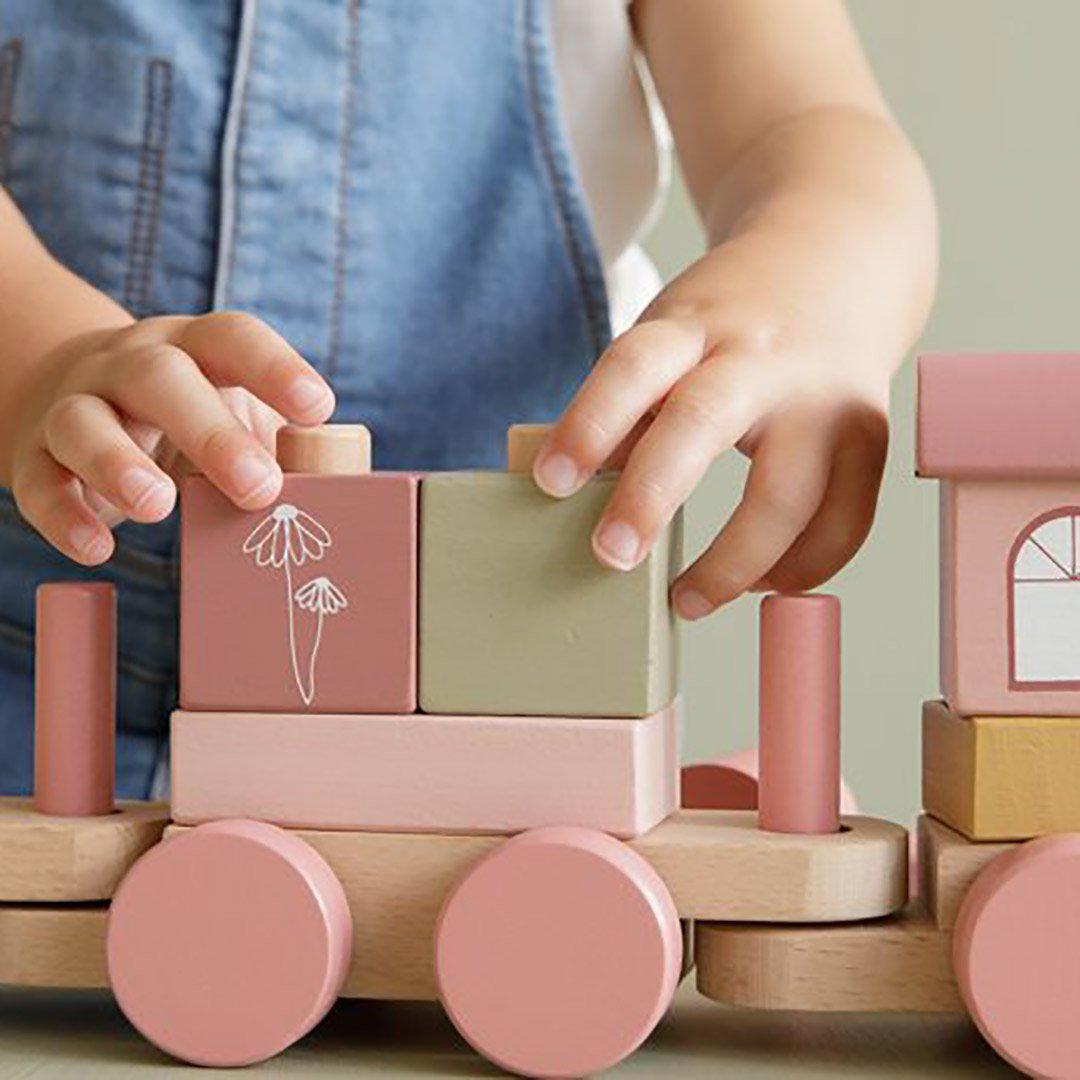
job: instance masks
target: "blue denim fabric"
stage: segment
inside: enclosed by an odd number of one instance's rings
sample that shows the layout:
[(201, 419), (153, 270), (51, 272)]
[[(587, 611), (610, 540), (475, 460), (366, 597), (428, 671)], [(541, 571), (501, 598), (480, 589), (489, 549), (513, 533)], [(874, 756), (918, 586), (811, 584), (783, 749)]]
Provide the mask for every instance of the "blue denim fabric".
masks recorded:
[[(333, 383), (339, 398), (338, 420), (369, 424), (379, 468), (449, 468), (498, 464), (508, 423), (553, 418), (567, 401), (610, 335), (602, 270), (557, 109), (546, 0), (3, 0), (0, 10), (0, 178), (55, 256), (139, 315), (240, 307), (261, 316), (289, 338)], [(176, 681), (176, 525), (120, 528), (117, 557), (103, 570), (85, 574), (52, 552), (21, 524), (5, 492), (0, 499), (0, 791), (24, 791), (29, 784), (32, 591), (40, 580), (89, 576), (116, 581), (120, 590), (120, 696), (117, 787), (124, 795), (145, 795), (163, 742)]]

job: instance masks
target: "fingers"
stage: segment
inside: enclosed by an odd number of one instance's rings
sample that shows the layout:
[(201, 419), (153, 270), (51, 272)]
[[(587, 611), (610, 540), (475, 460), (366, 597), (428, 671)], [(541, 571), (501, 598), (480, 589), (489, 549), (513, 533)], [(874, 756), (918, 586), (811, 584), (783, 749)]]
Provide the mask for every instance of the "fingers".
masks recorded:
[(702, 364), (674, 387), (654, 421), (632, 450), (620, 479), (593, 536), (593, 548), (600, 561), (616, 569), (631, 570), (646, 555), (656, 537), (697, 485), (715, 456), (734, 445), (755, 422), (769, 402), (769, 388), (749, 361), (725, 356)]
[(171, 341), (192, 357), (210, 381), (219, 386), (242, 386), (290, 420), (304, 425), (326, 422), (334, 410), (334, 396), (328, 384), (277, 332), (256, 317), (240, 312), (217, 312), (184, 322)]
[(42, 448), (34, 448), (23, 455), (16, 469), (12, 492), (22, 516), (50, 543), (67, 556), (86, 566), (98, 565), (110, 558), (114, 547), (112, 535), (86, 504), (79, 480)]
[(168, 516), (175, 502), (175, 489), (171, 480), (139, 447), (123, 427), (113, 409), (97, 396), (78, 394), (63, 398), (46, 413), (43, 430), (46, 447), (60, 465), (81, 479), (89, 489), (131, 519), (141, 522), (157, 522)]
[(599, 469), (629, 435), (645, 413), (701, 360), (705, 342), (704, 331), (689, 323), (660, 319), (638, 324), (614, 342), (599, 361), (553, 429), (533, 468), (535, 481), (547, 494), (561, 498), (573, 494)]
[(769, 571), (807, 526), (822, 501), (829, 476), (834, 440), (830, 426), (818, 414), (779, 416), (764, 433), (755, 451), (742, 499), (709, 548), (675, 583), (671, 598), (677, 612), (686, 619), (699, 619), (743, 593)]
[(887, 454), (888, 426), (884, 413), (867, 409), (845, 423), (833, 459), (831, 473), (822, 503), (807, 527), (789, 549), (754, 588), (782, 591), (800, 591), (814, 588), (826, 581), (847, 564), (863, 544), (871, 528)]
[(260, 509), (270, 504), (280, 492), (283, 474), (268, 450), (240, 423), (189, 355), (174, 345), (147, 346), (124, 354), (110, 356), (95, 382), (103, 387), (101, 395), (126, 415), (159, 428), (176, 448), (242, 509)]

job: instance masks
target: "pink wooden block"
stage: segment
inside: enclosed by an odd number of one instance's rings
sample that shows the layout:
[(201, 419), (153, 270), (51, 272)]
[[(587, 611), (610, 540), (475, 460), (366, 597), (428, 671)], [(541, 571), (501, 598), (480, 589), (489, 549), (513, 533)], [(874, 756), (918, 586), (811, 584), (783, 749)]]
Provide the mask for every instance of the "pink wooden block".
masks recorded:
[(652, 828), (676, 808), (678, 760), (678, 703), (646, 719), (559, 719), (531, 717), (363, 716), (176, 712), (172, 720), (172, 814), (177, 821), (191, 823), (233, 816), (256, 817), (293, 827), (436, 832), (509, 832), (552, 824), (584, 825), (630, 838)]
[(578, 1077), (592, 1075), (619, 1062), (645, 1040), (668, 1007), (681, 974), (682, 938), (674, 903), (657, 874), (639, 855), (606, 835), (572, 827), (536, 830), (511, 839), (475, 864), (447, 898), (437, 924), (435, 965), (440, 997), (458, 1031), (484, 1056), (510, 1072), (531, 1077)]
[(280, 500), (269, 510), (252, 513), (237, 510), (201, 476), (188, 479), (183, 488), (180, 658), (181, 702), (186, 709), (406, 713), (416, 708), (417, 477), (404, 474), (324, 476), (286, 475)]
[(187, 1062), (218, 1067), (245, 1065), (272, 1057), (311, 1030), (334, 1003), (343, 985), (351, 954), (352, 926), (343, 887), (320, 856), (300, 838), (266, 823), (234, 820), (213, 823), (169, 839), (149, 851), (126, 876), (112, 902), (108, 923), (107, 956), (110, 982), (124, 1014), (145, 1037), (166, 1052)]
[(759, 730), (760, 742), (759, 825), (770, 832), (826, 833), (839, 831), (840, 606), (837, 597), (820, 594), (771, 595), (761, 602), (760, 649)]
[(689, 809), (758, 809), (758, 749), (753, 747), (715, 761), (701, 762), (683, 766), (680, 772), (680, 806)]
[(941, 690), (953, 710), (963, 715), (1075, 715), (1080, 712), (1080, 653), (1075, 644), (1080, 634), (1080, 479), (1073, 481), (948, 481), (941, 485)]
[(999, 857), (982, 872), (964, 898), (955, 925), (953, 947), (954, 965), (963, 999), (983, 1035), (999, 1054), (1027, 1075), (1051, 1078), (1074, 1078), (1080, 1075), (1080, 962), (1080, 919), (1080, 834), (1039, 838)]
[(40, 585), (36, 598), (35, 723), (35, 809), (44, 814), (63, 816), (97, 816), (111, 813), (114, 807), (114, 760), (116, 713), (116, 597), (114, 585), (103, 583), (61, 582)]
[(1076, 403), (1080, 398), (1080, 353), (988, 354), (931, 355), (920, 358), (918, 368), (917, 462), (920, 475), (938, 477), (1029, 478), (1080, 477), (1080, 427), (1076, 422)]
[[(680, 807), (688, 809), (758, 809), (759, 754), (757, 748), (752, 747), (714, 761), (706, 761), (683, 766), (680, 772)], [(839, 804), (840, 813), (844, 815), (860, 814), (857, 798), (842, 777), (840, 781)]]

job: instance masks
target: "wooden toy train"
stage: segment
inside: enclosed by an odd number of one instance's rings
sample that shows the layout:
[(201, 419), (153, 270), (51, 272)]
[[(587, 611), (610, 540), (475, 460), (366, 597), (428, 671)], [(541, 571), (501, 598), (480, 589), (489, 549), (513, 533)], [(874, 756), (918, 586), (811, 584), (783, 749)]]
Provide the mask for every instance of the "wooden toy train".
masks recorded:
[(0, 982), (26, 986), (111, 987), (130, 1022), (164, 1051), (192, 1063), (239, 1066), (273, 1057), (313, 1028), (339, 996), (440, 1000), (459, 1031), (480, 1053), (510, 1072), (545, 1077), (585, 1076), (619, 1062), (647, 1037), (692, 966), (702, 993), (725, 1004), (779, 1009), (967, 1011), (1000, 1055), (1032, 1076), (1080, 1077), (1080, 922), (1080, 719), (1070, 719), (1080, 684), (1080, 434), (1071, 403), (1080, 398), (1080, 355), (930, 356), (920, 362), (919, 473), (942, 479), (942, 687), (945, 700), (924, 705), (918, 900), (908, 901), (906, 830), (890, 822), (851, 814), (839, 775), (839, 605), (824, 595), (767, 596), (761, 607), (760, 755), (686, 768), (679, 805), (677, 661), (666, 590), (681, 551), (677, 522), (638, 569), (619, 575), (593, 564), (586, 539), (613, 482), (603, 474), (564, 503), (544, 498), (526, 475), (536, 430), (513, 428), (507, 473), (373, 474), (363, 428), (285, 429), (278, 447), (286, 478), (280, 501), (263, 515), (238, 512), (199, 477), (182, 493), (181, 708), (172, 716), (171, 805), (113, 802), (115, 601), (107, 585), (42, 585), (38, 597), (35, 799), (0, 799)]

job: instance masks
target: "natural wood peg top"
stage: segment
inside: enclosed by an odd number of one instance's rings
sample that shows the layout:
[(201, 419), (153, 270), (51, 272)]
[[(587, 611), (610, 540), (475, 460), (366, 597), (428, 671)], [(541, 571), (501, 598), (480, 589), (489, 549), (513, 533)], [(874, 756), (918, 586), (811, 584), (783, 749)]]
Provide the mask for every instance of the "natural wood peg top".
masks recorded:
[(315, 427), (285, 426), (279, 430), (276, 443), (277, 459), (284, 472), (329, 475), (352, 475), (365, 474), (371, 472), (371, 438), (369, 430), (364, 425), (328, 424)]
[(507, 434), (507, 471), (511, 473), (531, 473), (534, 462), (553, 425), (549, 423), (542, 424), (517, 424), (509, 426)]

